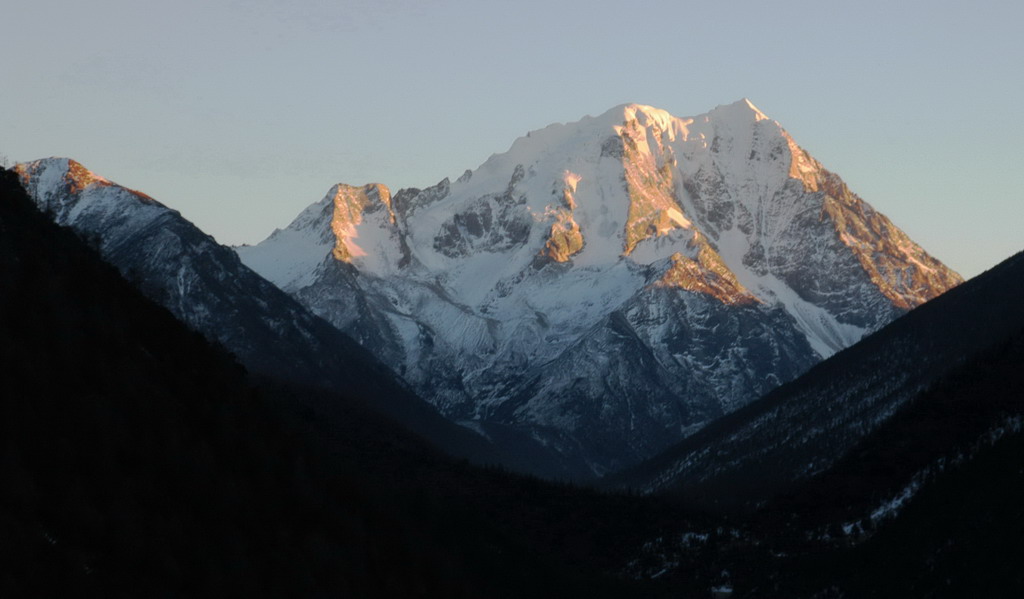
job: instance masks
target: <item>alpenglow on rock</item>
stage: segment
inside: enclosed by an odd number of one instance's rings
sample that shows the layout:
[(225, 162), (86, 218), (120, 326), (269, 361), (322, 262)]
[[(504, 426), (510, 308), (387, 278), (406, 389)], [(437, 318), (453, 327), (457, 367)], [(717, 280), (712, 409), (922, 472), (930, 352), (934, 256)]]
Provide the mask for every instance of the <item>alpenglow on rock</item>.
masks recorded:
[(338, 186), (260, 244), (236, 249), (244, 262), (373, 351), (446, 415), (484, 432), (495, 423), (524, 429), (549, 446), (578, 458), (598, 476), (651, 455), (715, 418), (739, 407), (961, 281), (960, 277), (928, 254), (797, 145), (784, 129), (745, 99), (692, 118), (678, 118), (656, 108), (633, 104), (616, 107), (602, 115), (533, 131), (458, 180), (392, 194), (382, 185)]

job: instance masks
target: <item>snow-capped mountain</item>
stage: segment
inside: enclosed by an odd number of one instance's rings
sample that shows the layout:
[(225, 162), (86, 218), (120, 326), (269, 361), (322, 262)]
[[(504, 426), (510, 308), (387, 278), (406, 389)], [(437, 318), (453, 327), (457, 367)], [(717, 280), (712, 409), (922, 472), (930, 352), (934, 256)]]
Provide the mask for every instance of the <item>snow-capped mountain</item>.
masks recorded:
[(743, 405), (898, 316), (961, 282), (960, 277), (928, 254), (797, 145), (784, 129), (745, 99), (692, 118), (679, 118), (653, 107), (631, 104), (571, 124), (557, 124), (532, 132), (456, 181), (392, 193), (385, 185), (338, 186), (260, 244), (236, 249), (244, 262), (370, 349), (446, 415), (485, 432), (494, 422), (521, 428), (567, 455), (579, 456), (594, 473), (602, 474), (651, 455), (717, 417)]
[[(327, 389), (349, 399), (365, 402), (370, 408), (385, 413), (448, 452), (485, 463), (500, 463), (519, 470), (527, 467), (475, 433), (450, 423), (413, 393), (365, 349), (241, 263), (232, 249), (220, 245), (181, 215), (143, 193), (123, 187), (66, 158), (49, 158), (15, 166), (22, 184), (35, 203), (57, 223), (71, 228), (140, 290), (194, 330), (229, 349), (251, 372), (306, 387)], [(336, 407), (315, 404), (309, 408), (331, 414)], [(527, 450), (514, 440), (516, 454)], [(556, 468), (543, 474), (555, 475), (563, 472)]]

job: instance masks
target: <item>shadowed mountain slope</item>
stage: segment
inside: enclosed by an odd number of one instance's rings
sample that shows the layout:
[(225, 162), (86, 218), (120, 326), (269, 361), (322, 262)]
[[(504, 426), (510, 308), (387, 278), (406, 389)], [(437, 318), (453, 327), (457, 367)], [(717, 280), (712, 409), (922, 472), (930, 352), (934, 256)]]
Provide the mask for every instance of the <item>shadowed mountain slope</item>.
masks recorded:
[(859, 541), (853, 549), (846, 549), (842, 533), (833, 542), (843, 548), (826, 557), (805, 555), (783, 568), (777, 582), (805, 590), (807, 595), (838, 584), (851, 596), (877, 596), (879, 587), (894, 595), (940, 597), (989, 596), (1018, 596), (1024, 588), (1024, 578), (1018, 566), (1024, 553), (1019, 541), (1024, 533), (1024, 340), (1024, 329), (1019, 329), (1003, 341), (965, 361), (900, 410), (831, 469), (769, 503), (761, 512), (767, 528), (776, 539), (794, 539), (793, 530), (845, 531)]
[(500, 448), (483, 436), (448, 421), (433, 407), (416, 396), (394, 373), (367, 350), (242, 264), (232, 250), (220, 245), (175, 211), (140, 192), (128, 189), (91, 172), (72, 159), (52, 158), (16, 166), (22, 183), (36, 204), (58, 224), (69, 226), (146, 295), (163, 306), (191, 328), (228, 349), (253, 373), (309, 388), (325, 388), (366, 402), (370, 407), (394, 419), (448, 453), (482, 464), (498, 464), (518, 470), (535, 468), (539, 473), (554, 477), (569, 475), (550, 454), (522, 435), (499, 437), (506, 445)]
[(720, 505), (756, 504), (799, 481), (827, 470), (898, 411), (964, 362), (1009, 342), (1024, 325), (1024, 254), (1018, 254), (979, 276), (916, 309), (876, 333), (818, 365), (799, 378), (712, 425), (659, 456), (609, 482), (650, 492), (669, 491), (702, 503)]
[[(427, 444), (357, 403), (319, 391), (250, 386), (244, 371), (230, 357), (141, 295), (69, 231), (55, 226), (25, 197), (13, 174), (0, 172), (0, 441), (0, 592), (5, 596), (194, 596), (523, 597), (585, 593), (591, 596), (663, 596), (664, 586), (633, 583), (600, 574), (617, 570), (628, 548), (680, 515), (656, 503), (551, 485), (493, 470), (479, 470), (436, 454)], [(316, 409), (321, 400), (332, 406), (334, 420), (325, 421)]]
[(688, 583), (700, 572), (709, 573), (708, 584), (728, 584), (742, 597), (962, 597), (973, 596), (1018, 597), (1024, 589), (1024, 580), (1018, 567), (1024, 554), (1020, 539), (1024, 531), (1024, 393), (1024, 328), (1019, 328), (988, 348), (964, 358), (852, 447), (835, 465), (812, 477), (770, 489), (779, 495), (762, 503), (755, 511), (725, 514), (713, 529), (688, 529), (651, 540), (632, 564), (637, 575)]

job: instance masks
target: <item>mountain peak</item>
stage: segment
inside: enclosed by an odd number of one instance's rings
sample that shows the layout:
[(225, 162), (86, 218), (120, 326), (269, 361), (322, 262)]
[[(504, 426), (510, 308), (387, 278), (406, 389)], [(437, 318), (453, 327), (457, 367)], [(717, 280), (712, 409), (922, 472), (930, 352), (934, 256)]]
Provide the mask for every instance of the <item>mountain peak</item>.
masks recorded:
[(382, 184), (373, 183), (362, 186), (353, 186), (345, 184), (336, 184), (327, 195), (333, 198), (334, 211), (331, 222), (331, 228), (337, 238), (333, 254), (336, 259), (346, 262), (351, 262), (353, 258), (367, 255), (365, 248), (358, 246), (354, 239), (358, 237), (357, 229), (367, 214), (382, 212), (387, 223), (394, 224), (395, 217), (391, 204), (391, 194), (389, 188)]
[(151, 197), (144, 193), (122, 186), (92, 171), (76, 160), (64, 157), (49, 157), (28, 162), (15, 164), (14, 169), (27, 189), (31, 186), (47, 188), (52, 188), (54, 182), (59, 181), (72, 193), (77, 193), (92, 187), (114, 187), (123, 190), (140, 201), (146, 203), (157, 204)]
[(759, 114), (763, 115), (763, 112), (753, 104), (753, 102), (748, 98), (744, 97), (733, 104), (745, 106), (749, 109)]
[(692, 117), (681, 117), (674, 115), (663, 109), (649, 105), (637, 103), (628, 103), (618, 105), (601, 114), (596, 120), (603, 121), (613, 120), (617, 124), (634, 120), (644, 126), (655, 124), (662, 130), (667, 130), (671, 122), (675, 120), (688, 121), (692, 119), (698, 119), (702, 116), (724, 118), (735, 121), (754, 121), (769, 120), (768, 116), (762, 111), (749, 99), (745, 97), (734, 102), (718, 106), (704, 115)]
[(623, 103), (615, 106), (605, 111), (596, 117), (586, 117), (578, 123), (567, 123), (569, 127), (588, 122), (599, 125), (602, 131), (609, 127), (616, 127), (635, 120), (642, 126), (656, 125), (662, 130), (668, 130), (672, 121), (677, 120), (676, 116), (663, 109), (649, 105), (637, 103)]
[(709, 112), (709, 116), (713, 115), (737, 120), (758, 122), (756, 121), (769, 120), (769, 117), (762, 112), (752, 101), (745, 97), (730, 104), (721, 105)]
[(678, 439), (681, 431), (741, 405), (956, 283), (960, 278), (923, 251), (799, 147), (780, 126), (746, 98), (687, 118), (644, 104), (622, 104), (596, 116), (532, 131), (458, 181), (429, 190), (399, 190), (390, 205), (381, 190), (339, 187), (308, 213), (317, 215), (318, 231), (295, 226), (260, 245), (238, 251), (243, 261), (307, 302), (312, 311), (386, 354), (408, 383), (453, 418), (514, 426), (525, 432), (558, 430), (567, 455), (581, 455), (595, 474), (642, 456)]

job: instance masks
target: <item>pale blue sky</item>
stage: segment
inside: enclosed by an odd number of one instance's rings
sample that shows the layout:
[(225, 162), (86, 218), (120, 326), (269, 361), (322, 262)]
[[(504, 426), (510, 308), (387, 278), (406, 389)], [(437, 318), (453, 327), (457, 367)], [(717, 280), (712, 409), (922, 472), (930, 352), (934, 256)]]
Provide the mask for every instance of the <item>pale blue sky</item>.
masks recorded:
[(650, 104), (687, 117), (745, 97), (787, 128), (797, 141), (933, 254), (969, 277), (1024, 248), (1024, 118), (1016, 103), (1024, 94), (1024, 10), (1018, 2), (873, 1), (841, 2), (657, 2), (637, 3), (533, 1), (281, 0), (177, 2), (36, 0), (2, 8), (0, 23), (0, 152), (15, 162), (56, 155), (73, 157), (101, 175), (149, 194), (181, 212), (223, 243), (257, 242), (339, 182), (423, 187), (477, 166), (527, 131), (600, 113), (626, 101)]

